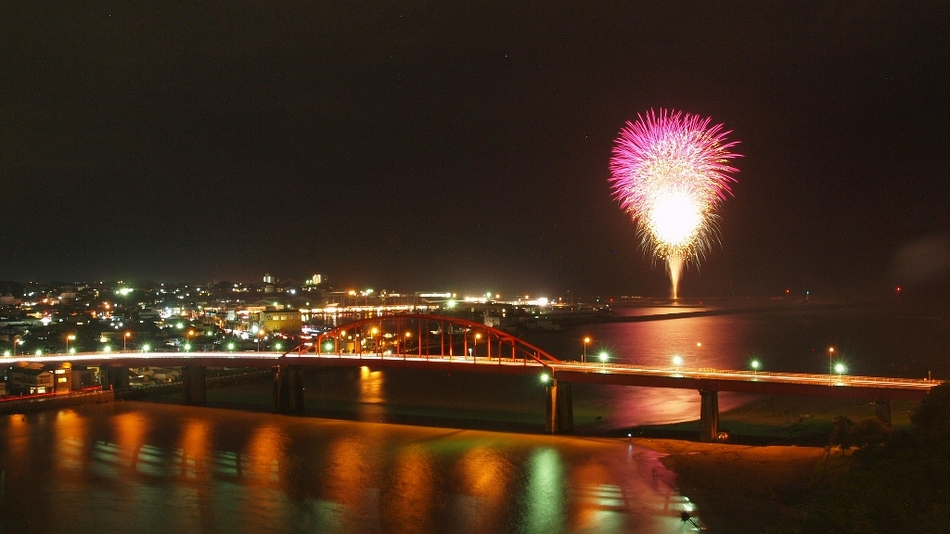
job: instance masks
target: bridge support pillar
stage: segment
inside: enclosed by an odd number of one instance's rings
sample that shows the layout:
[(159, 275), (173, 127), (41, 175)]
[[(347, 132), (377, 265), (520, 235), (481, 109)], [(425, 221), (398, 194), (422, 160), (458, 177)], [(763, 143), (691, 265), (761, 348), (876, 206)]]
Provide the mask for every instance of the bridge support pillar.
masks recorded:
[(881, 420), (886, 426), (890, 427), (892, 423), (891, 422), (891, 410), (890, 401), (886, 399), (875, 401), (875, 406), (876, 414), (877, 418)]
[(130, 384), (128, 368), (103, 365), (99, 369), (100, 384), (103, 390), (123, 390), (129, 388)]
[(570, 383), (558, 382), (555, 378), (546, 388), (546, 431), (551, 434), (570, 434), (573, 430), (573, 412), (571, 390)]
[(300, 366), (292, 365), (283, 365), (275, 368), (274, 377), (274, 394), (275, 412), (283, 414), (299, 414), (303, 412), (304, 406), (304, 391), (301, 371)]
[(183, 403), (186, 405), (203, 405), (207, 403), (206, 382), (206, 367), (202, 366), (187, 366), (182, 369), (183, 373)]
[(718, 391), (714, 391), (700, 390), (701, 400), (700, 435), (700, 441), (707, 442), (716, 441), (718, 438), (719, 413), (718, 404)]

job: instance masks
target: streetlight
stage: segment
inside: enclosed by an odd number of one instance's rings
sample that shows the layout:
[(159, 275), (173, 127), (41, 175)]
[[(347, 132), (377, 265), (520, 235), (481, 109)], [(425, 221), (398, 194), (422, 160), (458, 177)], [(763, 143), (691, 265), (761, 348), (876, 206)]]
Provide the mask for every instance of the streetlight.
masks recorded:
[(603, 351), (599, 353), (599, 358), (602, 364), (602, 367), (604, 367), (607, 361), (609, 356), (607, 352)]
[(674, 355), (672, 359), (673, 364), (677, 367), (677, 372), (679, 371), (679, 367), (683, 364), (683, 359), (682, 357), (678, 355)]
[(829, 378), (832, 383), (833, 383), (833, 377), (831, 376), (833, 373), (833, 361), (834, 347), (829, 347), (828, 351), (829, 355)]
[(69, 342), (76, 339), (76, 337), (74, 334), (70, 334), (66, 336), (66, 353), (70, 353), (69, 344)]
[(123, 352), (126, 352), (127, 348), (127, 341), (131, 334), (130, 332), (126, 331), (123, 336)]
[(755, 376), (757, 375), (757, 371), (761, 363), (757, 360), (752, 360), (750, 364), (753, 370)]
[(405, 339), (403, 349), (403, 353), (405, 356), (408, 352), (408, 347), (409, 339), (410, 339), (412, 335), (411, 331), (406, 331), (405, 334)]
[(481, 333), (475, 333), (474, 338), (474, 342), (473, 346), (474, 354), (477, 358), (477, 343), (478, 341), (481, 337)]
[(847, 370), (846, 366), (842, 363), (841, 364), (840, 362), (835, 365), (834, 370), (838, 375), (838, 381), (840, 384), (841, 380), (841, 375)]
[(590, 342), (591, 342), (591, 338), (589, 336), (585, 336), (583, 340), (583, 346), (582, 363), (586, 363), (586, 359), (587, 347)]

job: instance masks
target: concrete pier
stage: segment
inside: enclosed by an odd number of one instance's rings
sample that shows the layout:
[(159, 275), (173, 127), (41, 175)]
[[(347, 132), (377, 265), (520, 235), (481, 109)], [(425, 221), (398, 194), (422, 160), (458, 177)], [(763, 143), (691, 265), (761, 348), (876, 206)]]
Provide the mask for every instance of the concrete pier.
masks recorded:
[(128, 389), (130, 385), (129, 368), (125, 367), (119, 367), (108, 365), (102, 365), (99, 370), (100, 385), (104, 391), (112, 391)]
[(274, 404), (276, 413), (287, 414), (299, 414), (303, 412), (304, 406), (304, 391), (300, 366), (296, 365), (283, 365), (274, 368)]
[(700, 441), (707, 442), (718, 441), (719, 427), (718, 391), (714, 391), (700, 390), (701, 400), (700, 435)]
[(546, 432), (552, 434), (570, 434), (573, 430), (573, 409), (570, 383), (563, 382), (553, 379), (551, 384), (546, 386)]
[(207, 403), (206, 371), (206, 367), (200, 366), (188, 366), (182, 368), (183, 374), (183, 403), (186, 405), (203, 405)]

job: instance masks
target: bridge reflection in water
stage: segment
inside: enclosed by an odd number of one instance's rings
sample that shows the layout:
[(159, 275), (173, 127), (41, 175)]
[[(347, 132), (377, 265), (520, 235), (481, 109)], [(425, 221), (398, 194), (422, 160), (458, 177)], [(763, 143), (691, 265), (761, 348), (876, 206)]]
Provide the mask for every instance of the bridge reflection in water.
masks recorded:
[(0, 470), (7, 489), (0, 503), (0, 525), (4, 532), (419, 532), (626, 532), (661, 533), (685, 531), (679, 513), (695, 512), (689, 500), (677, 492), (673, 475), (658, 461), (661, 454), (619, 439), (566, 439), (562, 437), (268, 416), (260, 413), (124, 402), (11, 416), (0, 416)]
[(267, 352), (245, 353), (205, 352), (85, 354), (18, 358), (9, 361), (57, 363), (69, 362), (75, 365), (99, 366), (103, 388), (128, 388), (127, 367), (158, 366), (179, 366), (184, 368), (184, 403), (203, 404), (206, 400), (205, 368), (210, 367), (244, 367), (271, 368), (274, 372), (274, 406), (278, 413), (301, 413), (304, 405), (304, 392), (301, 369), (305, 367), (362, 367), (410, 369), (537, 376), (546, 382), (546, 428), (549, 433), (570, 433), (573, 429), (571, 383), (693, 389), (700, 393), (700, 439), (708, 441), (717, 439), (719, 414), (718, 393), (722, 391), (758, 394), (773, 394), (866, 399), (876, 402), (878, 415), (885, 423), (890, 423), (890, 400), (921, 399), (938, 381), (875, 377), (705, 369), (692, 369), (597, 362), (563, 361), (509, 333), (460, 318), (428, 315), (398, 315), (354, 321), (321, 334), (314, 343), (305, 344), (285, 353)]

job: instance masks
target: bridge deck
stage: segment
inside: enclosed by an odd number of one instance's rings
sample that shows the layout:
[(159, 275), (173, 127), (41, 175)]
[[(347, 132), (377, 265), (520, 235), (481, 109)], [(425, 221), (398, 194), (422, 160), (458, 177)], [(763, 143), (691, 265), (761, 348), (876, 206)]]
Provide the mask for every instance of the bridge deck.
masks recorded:
[(471, 357), (439, 355), (426, 356), (366, 353), (334, 353), (222, 352), (121, 352), (6, 358), (0, 360), (10, 365), (29, 363), (60, 364), (69, 362), (75, 365), (133, 367), (182, 367), (186, 366), (271, 368), (280, 365), (297, 365), (309, 367), (345, 366), (351, 367), (368, 365), (379, 368), (388, 368), (535, 375), (543, 373), (565, 382), (651, 387), (684, 388), (711, 391), (725, 391), (749, 393), (858, 398), (875, 400), (920, 399), (940, 381), (883, 377), (743, 371), (739, 370), (693, 369), (612, 363), (590, 363), (572, 362), (550, 363), (526, 359)]

